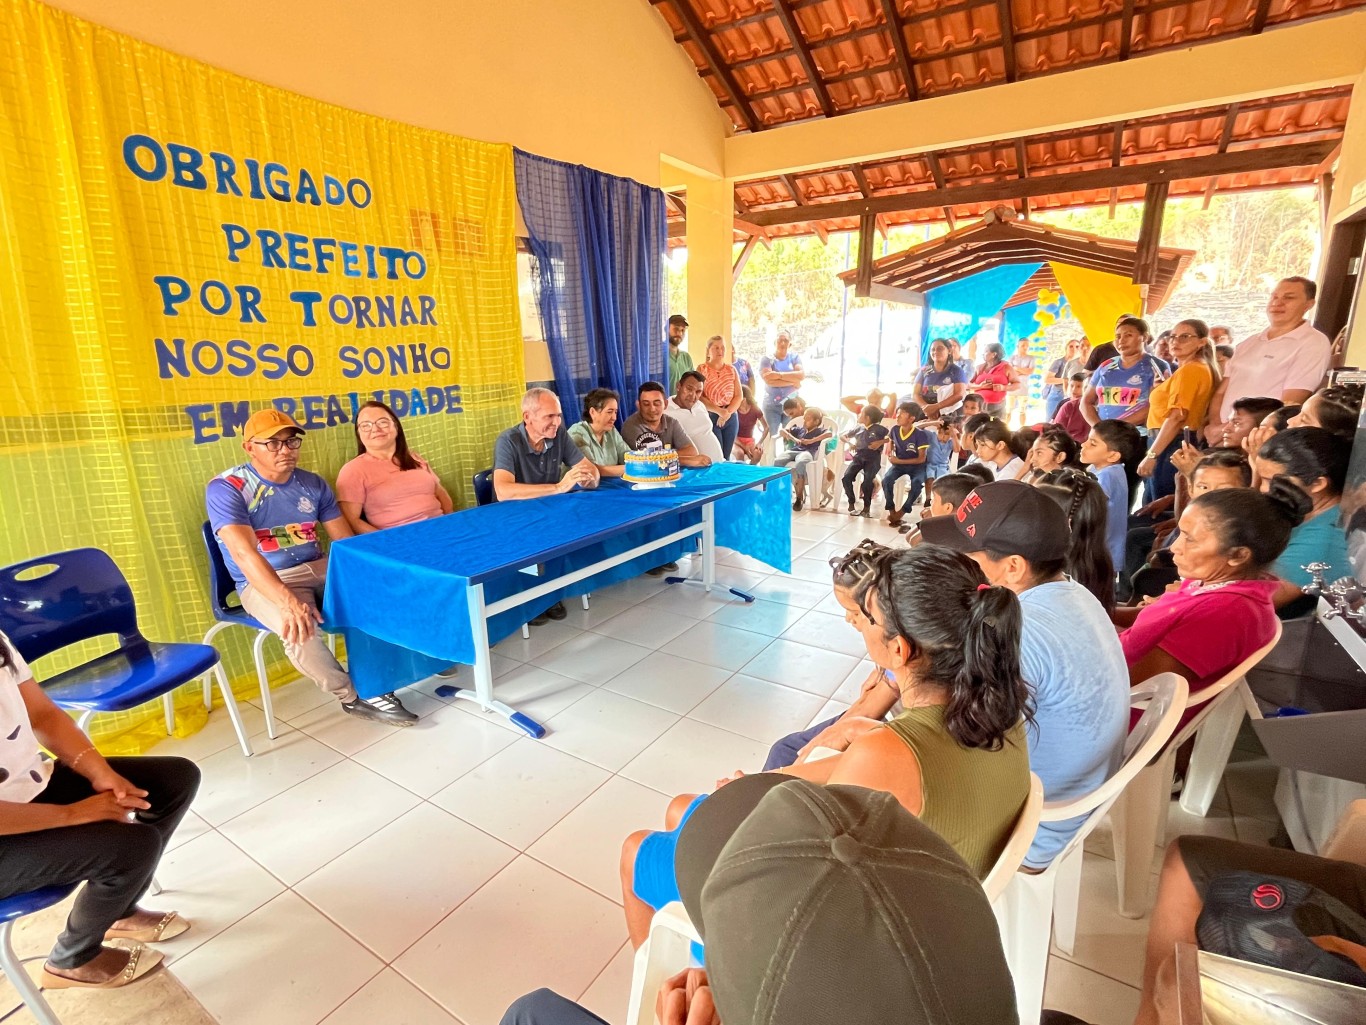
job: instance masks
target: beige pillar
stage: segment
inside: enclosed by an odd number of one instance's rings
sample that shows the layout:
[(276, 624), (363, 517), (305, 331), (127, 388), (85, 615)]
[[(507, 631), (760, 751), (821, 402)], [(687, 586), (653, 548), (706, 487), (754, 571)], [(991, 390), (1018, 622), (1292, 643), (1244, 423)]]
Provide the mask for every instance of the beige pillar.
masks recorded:
[(719, 334), (730, 340), (732, 274), (734, 246), (734, 195), (732, 179), (707, 179), (689, 175), (686, 190), (688, 306), (685, 314), (690, 324), (686, 347), (696, 363), (705, 359), (705, 344), (710, 335)]

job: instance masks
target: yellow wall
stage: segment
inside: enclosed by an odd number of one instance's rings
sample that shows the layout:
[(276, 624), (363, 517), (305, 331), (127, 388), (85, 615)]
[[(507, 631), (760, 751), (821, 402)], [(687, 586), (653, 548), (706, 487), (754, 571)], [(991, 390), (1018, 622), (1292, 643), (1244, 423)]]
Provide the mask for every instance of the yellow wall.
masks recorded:
[(480, 140), (510, 143), (546, 155), (658, 185), (662, 154), (710, 173), (720, 173), (726, 120), (685, 54), (672, 40), (661, 17), (642, 0), (392, 0), (236, 0), (232, 3), (176, 2), (169, 0), (51, 0), (52, 4), (91, 21), (244, 76), (356, 110)]
[[(1366, 71), (1357, 79), (1354, 89), (1354, 100), (1349, 116), (1340, 157), (1337, 163), (1332, 204), (1329, 213), (1329, 222), (1335, 224), (1366, 211)], [(1346, 360), (1347, 365), (1366, 365), (1366, 311), (1359, 308), (1356, 313), (1353, 331), (1348, 341)]]

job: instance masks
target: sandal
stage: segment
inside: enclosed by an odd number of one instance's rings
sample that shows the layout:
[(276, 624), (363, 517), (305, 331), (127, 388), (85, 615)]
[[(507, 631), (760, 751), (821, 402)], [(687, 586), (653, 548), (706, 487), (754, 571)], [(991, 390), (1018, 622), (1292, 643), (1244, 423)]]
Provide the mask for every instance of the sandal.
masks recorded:
[(163, 953), (140, 946), (129, 949), (129, 959), (124, 969), (112, 978), (98, 983), (79, 980), (55, 974), (45, 964), (41, 977), (41, 988), (54, 990), (71, 988), (78, 989), (110, 989), (123, 987), (142, 978), (158, 966), (163, 960)]
[(155, 925), (138, 929), (126, 929), (110, 928), (105, 935), (106, 940), (122, 939), (143, 943), (153, 943), (169, 940), (182, 934), (190, 928), (191, 923), (174, 911), (165, 913)]

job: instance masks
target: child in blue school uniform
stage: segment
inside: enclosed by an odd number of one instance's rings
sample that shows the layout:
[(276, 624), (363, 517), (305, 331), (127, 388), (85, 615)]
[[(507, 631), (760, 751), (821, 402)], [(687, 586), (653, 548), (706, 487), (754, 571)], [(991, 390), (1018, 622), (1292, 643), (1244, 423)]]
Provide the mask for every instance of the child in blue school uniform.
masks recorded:
[[(852, 448), (852, 456), (842, 479), (850, 515), (869, 517), (871, 500), (877, 484), (877, 474), (881, 467), (882, 451), (889, 434), (888, 429), (882, 425), (883, 413), (879, 407), (869, 404), (863, 407), (858, 418), (858, 425), (843, 436)], [(855, 512), (854, 482), (861, 472), (863, 477), (860, 488), (862, 510)]]

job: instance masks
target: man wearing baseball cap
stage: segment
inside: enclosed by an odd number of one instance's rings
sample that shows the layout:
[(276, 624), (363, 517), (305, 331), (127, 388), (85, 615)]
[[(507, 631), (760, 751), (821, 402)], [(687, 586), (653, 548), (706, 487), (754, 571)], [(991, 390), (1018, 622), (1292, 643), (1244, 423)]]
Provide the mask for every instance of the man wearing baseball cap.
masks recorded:
[(693, 360), (689, 353), (681, 348), (689, 325), (687, 320), (681, 314), (674, 314), (667, 320), (667, 338), (669, 390), (672, 395), (677, 392), (678, 383), (683, 373), (695, 369)]
[(319, 609), (328, 565), (319, 543), (319, 524), (333, 541), (353, 536), (328, 483), (320, 476), (297, 467), (304, 431), (292, 417), (271, 407), (253, 413), (242, 430), (243, 446), (250, 459), (214, 477), (205, 488), (209, 519), (225, 563), (236, 584), (243, 609), (283, 640), (286, 655), (297, 670), (340, 701), (348, 715), (398, 726), (409, 726), (418, 719), (391, 693), (372, 699), (360, 699), (347, 672), (339, 665), (316, 628), (323, 621)]
[[(686, 969), (666, 981), (656, 997), (656, 1013), (662, 1025), (833, 1025), (998, 1025), (1017, 1021), (1014, 991), (993, 913), (978, 880), (948, 844), (886, 792), (845, 785), (821, 785), (779, 774), (758, 774), (731, 782), (704, 801), (682, 830), (677, 851), (678, 881), (683, 904), (705, 945), (705, 969)], [(503, 1025), (593, 1025), (603, 1020), (547, 989), (518, 999), (503, 1017)]]
[[(975, 559), (992, 585), (1008, 587), (1018, 595), (1023, 613), (1020, 657), (1022, 673), (1035, 701), (1034, 723), (1027, 728), (1031, 768), (1043, 783), (1048, 801), (1065, 801), (1093, 791), (1119, 767), (1129, 722), (1129, 677), (1116, 630), (1101, 604), (1089, 591), (1063, 574), (1072, 539), (1066, 512), (1045, 492), (1021, 481), (1005, 480), (982, 485), (970, 493), (953, 514), (922, 519), (918, 525), (924, 542), (952, 548)], [(1080, 826), (1085, 816), (1070, 821), (1042, 823), (1024, 862), (1025, 870), (1040, 871), (1048, 866)]]

